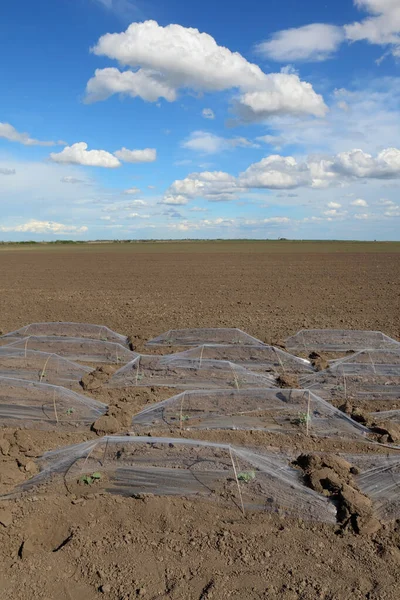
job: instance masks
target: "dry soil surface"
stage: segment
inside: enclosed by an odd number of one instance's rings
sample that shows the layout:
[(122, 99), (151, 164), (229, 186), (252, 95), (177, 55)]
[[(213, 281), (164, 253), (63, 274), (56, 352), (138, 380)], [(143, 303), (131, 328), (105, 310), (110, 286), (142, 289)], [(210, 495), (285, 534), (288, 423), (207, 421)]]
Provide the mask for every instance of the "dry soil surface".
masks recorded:
[[(270, 599), (297, 600), (397, 600), (400, 596), (400, 522), (389, 522), (369, 533), (356, 534), (352, 528), (299, 521), (265, 513), (248, 513), (244, 518), (236, 507), (185, 498), (125, 498), (98, 493), (94, 486), (81, 498), (72, 497), (62, 484), (44, 496), (38, 493), (0, 503), (0, 599), (30, 600), (161, 599), (171, 600)], [(400, 339), (400, 244), (232, 242), (55, 246), (0, 246), (0, 328), (5, 333), (32, 322), (73, 321), (102, 324), (133, 337), (140, 351), (146, 340), (172, 328), (195, 327), (238, 327), (267, 342), (277, 342), (305, 327), (356, 328), (378, 330)], [(0, 431), (0, 487), (5, 492), (37, 471), (34, 459), (45, 451), (97, 437), (93, 431), (64, 433), (5, 429)], [(294, 438), (271, 434), (215, 431), (199, 433), (196, 437), (242, 445), (280, 449), (297, 455), (304, 451), (373, 452), (373, 445), (310, 439), (300, 434)], [(96, 397), (110, 403), (125, 432), (129, 427), (129, 415), (146, 405), (174, 395), (174, 390), (159, 389), (96, 392)]]

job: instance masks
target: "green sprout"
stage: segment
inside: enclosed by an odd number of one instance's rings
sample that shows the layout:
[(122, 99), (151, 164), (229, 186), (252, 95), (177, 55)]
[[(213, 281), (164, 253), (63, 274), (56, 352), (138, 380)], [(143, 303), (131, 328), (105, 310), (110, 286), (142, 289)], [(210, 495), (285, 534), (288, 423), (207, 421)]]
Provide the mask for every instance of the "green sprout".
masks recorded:
[(237, 477), (238, 481), (242, 481), (246, 483), (248, 483), (253, 480), (255, 479), (256, 475), (255, 471), (244, 471), (246, 472), (241, 472), (237, 474)]
[(102, 476), (100, 472), (95, 472), (90, 475), (85, 475), (81, 477), (80, 481), (85, 484), (87, 485), (91, 485), (100, 480)]
[(309, 414), (308, 413), (300, 412), (297, 419), (294, 420), (294, 423), (298, 425), (305, 426), (311, 421), (311, 418)]
[(67, 415), (72, 415), (75, 411), (75, 409), (71, 407), (67, 409), (66, 412)]

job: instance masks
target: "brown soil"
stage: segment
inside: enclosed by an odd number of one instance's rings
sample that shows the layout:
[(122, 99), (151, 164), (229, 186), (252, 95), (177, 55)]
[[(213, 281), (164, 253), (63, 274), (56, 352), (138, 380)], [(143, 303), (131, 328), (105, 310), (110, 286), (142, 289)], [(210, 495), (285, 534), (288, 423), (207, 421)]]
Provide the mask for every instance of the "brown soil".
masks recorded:
[[(348, 464), (319, 462), (313, 457), (304, 469), (310, 483), (342, 501), (341, 522), (336, 527), (300, 521), (266, 513), (250, 513), (243, 517), (237, 508), (182, 498), (120, 498), (96, 492), (95, 485), (82, 495), (72, 497), (63, 485), (51, 489), (48, 496), (32, 495), (0, 503), (0, 599), (30, 600), (159, 599), (183, 600), (258, 599), (309, 600), (397, 600), (400, 596), (400, 527), (397, 522), (380, 525), (372, 520), (368, 499), (358, 493)], [(0, 253), (0, 327), (5, 333), (31, 322), (63, 320), (103, 324), (130, 337), (132, 344), (142, 351), (146, 340), (172, 328), (217, 326), (238, 327), (268, 343), (277, 342), (304, 327), (354, 328), (380, 330), (398, 340), (400, 336), (400, 247), (395, 245), (255, 243), (92, 245), (69, 247), (1, 248)], [(98, 437), (95, 431), (63, 432), (5, 429), (0, 432), (0, 492), (6, 492), (36, 473), (35, 459), (45, 451)], [(294, 460), (302, 454), (315, 457), (322, 452), (347, 453), (383, 451), (370, 443), (321, 440), (300, 433), (293, 437), (265, 432), (217, 431), (183, 432), (178, 435), (287, 452)], [(131, 415), (147, 405), (174, 395), (176, 390), (149, 388), (104, 391), (103, 384), (108, 368), (85, 380), (83, 392), (110, 405), (107, 421), (99, 424), (99, 433), (119, 422), (122, 434), (128, 430)], [(377, 435), (396, 436), (398, 431), (388, 432), (387, 423)], [(361, 408), (353, 403), (348, 412)]]

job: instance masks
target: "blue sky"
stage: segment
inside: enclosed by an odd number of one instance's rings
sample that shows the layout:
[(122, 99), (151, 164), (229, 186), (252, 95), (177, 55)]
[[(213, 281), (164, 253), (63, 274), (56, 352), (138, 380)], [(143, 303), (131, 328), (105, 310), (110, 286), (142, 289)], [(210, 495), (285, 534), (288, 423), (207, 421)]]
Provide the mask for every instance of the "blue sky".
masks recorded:
[(0, 22), (1, 65), (0, 130), (0, 240), (155, 238), (227, 238), (400, 239), (400, 0), (305, 0), (300, 9), (298, 0), (197, 1), (162, 0), (16, 0), (3, 6)]

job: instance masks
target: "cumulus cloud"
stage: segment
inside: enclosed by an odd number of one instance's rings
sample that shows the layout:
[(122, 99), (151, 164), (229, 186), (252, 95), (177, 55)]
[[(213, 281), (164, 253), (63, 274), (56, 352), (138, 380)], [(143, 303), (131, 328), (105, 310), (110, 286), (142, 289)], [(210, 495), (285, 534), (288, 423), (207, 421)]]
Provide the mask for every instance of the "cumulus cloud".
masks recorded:
[(250, 188), (289, 189), (298, 187), (309, 184), (310, 175), (306, 165), (298, 162), (292, 157), (284, 157), (277, 155), (272, 155), (252, 165), (238, 178), (243, 187)]
[(0, 175), (14, 175), (16, 174), (16, 170), (14, 169), (4, 168), (0, 168)]
[(372, 16), (368, 17), (362, 21), (345, 26), (346, 37), (352, 42), (356, 41), (365, 40), (372, 44), (385, 45), (390, 44), (394, 45), (397, 50), (400, 46), (400, 5), (398, 0), (355, 0), (356, 6), (369, 12)]
[(23, 224), (12, 226), (0, 226), (0, 231), (3, 232), (28, 233), (41, 234), (68, 235), (78, 235), (88, 231), (88, 227), (84, 226), (79, 226), (67, 225), (51, 221), (41, 221), (33, 219)]
[(192, 173), (182, 180), (176, 180), (167, 191), (162, 203), (171, 205), (176, 204), (185, 204), (191, 199), (201, 197), (213, 202), (232, 200), (236, 198), (238, 193), (241, 189), (235, 177), (226, 173), (219, 171), (211, 172), (208, 171), (200, 173)]
[(140, 188), (134, 187), (124, 190), (124, 194), (133, 195), (135, 195), (141, 192)]
[(267, 75), (263, 86), (259, 89), (242, 94), (235, 104), (236, 111), (243, 122), (263, 121), (269, 117), (288, 114), (296, 116), (312, 115), (316, 117), (324, 117), (328, 110), (321, 96), (314, 91), (311, 84), (300, 80), (297, 74), (276, 73)]
[(215, 115), (213, 110), (209, 108), (204, 108), (202, 112), (202, 116), (207, 119), (211, 119), (211, 120), (215, 119)]
[(229, 139), (204, 131), (195, 131), (190, 134), (189, 138), (181, 143), (182, 147), (205, 154), (216, 154), (228, 149), (239, 147), (258, 147), (260, 146), (243, 137), (237, 137)]
[(170, 102), (176, 101), (177, 95), (177, 91), (165, 81), (155, 72), (141, 70), (134, 72), (128, 70), (122, 72), (115, 68), (106, 68), (104, 69), (96, 69), (95, 74), (87, 83), (85, 100), (86, 104), (104, 100), (115, 94), (127, 95), (134, 98), (139, 97), (148, 102), (156, 102), (160, 97)]
[(58, 144), (62, 145), (65, 143), (61, 141), (56, 142), (52, 141), (41, 141), (30, 137), (28, 133), (22, 133), (17, 131), (13, 126), (8, 123), (0, 123), (0, 138), (3, 138), (13, 142), (17, 142), (27, 146), (53, 146)]
[(51, 153), (50, 158), (53, 162), (71, 164), (75, 164), (107, 168), (115, 168), (120, 166), (121, 164), (117, 158), (107, 151), (101, 150), (87, 150), (88, 146), (85, 142), (79, 142), (65, 148), (59, 153)]
[(80, 179), (75, 177), (69, 176), (64, 176), (66, 177), (62, 177), (60, 180), (62, 183), (73, 184), (85, 183), (85, 180)]
[[(103, 35), (91, 50), (94, 54), (116, 60), (129, 70), (121, 71), (115, 68), (97, 69), (94, 76), (87, 84), (86, 102), (104, 100), (113, 94), (126, 94), (134, 97), (139, 96), (147, 101), (154, 102), (161, 98), (171, 101), (175, 101), (180, 89), (215, 92), (233, 89), (239, 89), (241, 94), (235, 107), (246, 112), (247, 120), (261, 120), (271, 115), (285, 114), (322, 116), (328, 111), (323, 98), (314, 91), (311, 85), (301, 81), (297, 75), (291, 73), (265, 74), (258, 65), (250, 63), (241, 55), (217, 44), (213, 37), (196, 29), (173, 24), (163, 27), (153, 20), (140, 23), (132, 23), (125, 32)], [(210, 119), (211, 109), (205, 109)]]
[(125, 162), (132, 163), (148, 163), (156, 161), (157, 157), (157, 153), (156, 149), (148, 148), (141, 150), (130, 150), (124, 147), (116, 152), (114, 152), (114, 156), (121, 160)]
[[(329, 24), (315, 23), (298, 28), (287, 29), (276, 32), (267, 40), (259, 44), (256, 48), (261, 55), (276, 61), (321, 61), (330, 58), (344, 41), (352, 42), (365, 41), (371, 44), (390, 47), (389, 53), (396, 57), (400, 57), (400, 5), (398, 0), (353, 0), (356, 7), (370, 14), (367, 18), (341, 27)], [(380, 63), (387, 53), (376, 62)]]
[(351, 202), (352, 207), (353, 206), (360, 207), (368, 207), (368, 203), (364, 200), (362, 199), (357, 199)]
[(261, 43), (256, 46), (256, 51), (263, 56), (278, 62), (307, 61), (322, 61), (331, 57), (344, 39), (344, 33), (343, 28), (327, 24), (319, 23), (314, 23), (303, 27), (286, 29), (273, 34), (270, 39)]
[(400, 176), (400, 150), (396, 148), (388, 148), (381, 151), (375, 158), (370, 154), (364, 152), (360, 149), (355, 149), (348, 152), (339, 153), (335, 158), (332, 166), (337, 172), (354, 177), (363, 178), (363, 177), (370, 178), (384, 179), (397, 178)]
[(127, 218), (135, 219), (136, 218), (146, 219), (150, 218), (150, 215), (138, 213), (136, 212), (134, 212), (127, 215)]
[[(225, 201), (237, 199), (240, 194), (252, 189), (288, 190), (303, 187), (320, 189), (348, 184), (355, 181), (367, 179), (400, 179), (400, 149), (390, 148), (380, 152), (376, 157), (357, 149), (329, 157), (311, 156), (301, 161), (291, 156), (271, 155), (251, 165), (237, 177), (221, 171), (193, 173), (181, 180), (176, 180), (168, 189), (162, 202), (166, 204), (186, 204), (190, 199), (201, 198), (210, 201)], [(330, 201), (328, 208), (335, 212), (341, 207), (340, 203)], [(330, 217), (337, 216), (333, 211)], [(357, 206), (366, 206), (358, 202)]]

